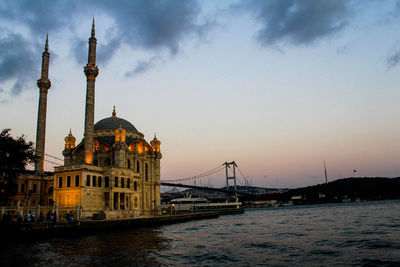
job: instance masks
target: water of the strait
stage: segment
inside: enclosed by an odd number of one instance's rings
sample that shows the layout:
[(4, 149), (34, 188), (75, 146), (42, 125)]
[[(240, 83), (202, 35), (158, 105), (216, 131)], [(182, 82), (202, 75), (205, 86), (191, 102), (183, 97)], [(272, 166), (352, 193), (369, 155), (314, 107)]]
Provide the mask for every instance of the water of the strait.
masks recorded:
[(9, 266), (136, 266), (286, 266), (400, 266), (400, 201), (379, 201), (371, 202), (302, 206), (248, 210), (244, 214), (223, 216), (213, 219), (196, 221), (144, 229), (135, 229), (114, 233), (106, 233), (94, 236), (62, 238), (26, 243), (1, 243), (0, 248), (0, 266)]

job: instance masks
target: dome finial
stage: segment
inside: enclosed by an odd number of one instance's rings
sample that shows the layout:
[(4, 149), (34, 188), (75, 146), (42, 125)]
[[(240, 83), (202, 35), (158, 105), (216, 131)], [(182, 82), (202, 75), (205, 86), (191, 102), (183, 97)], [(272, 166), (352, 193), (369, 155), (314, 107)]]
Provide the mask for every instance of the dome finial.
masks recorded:
[(154, 133), (154, 139), (157, 140), (156, 133)]
[(116, 117), (116, 113), (115, 106), (113, 106), (113, 108), (112, 117)]
[(71, 137), (72, 133), (72, 129), (70, 128), (69, 136), (70, 135)]

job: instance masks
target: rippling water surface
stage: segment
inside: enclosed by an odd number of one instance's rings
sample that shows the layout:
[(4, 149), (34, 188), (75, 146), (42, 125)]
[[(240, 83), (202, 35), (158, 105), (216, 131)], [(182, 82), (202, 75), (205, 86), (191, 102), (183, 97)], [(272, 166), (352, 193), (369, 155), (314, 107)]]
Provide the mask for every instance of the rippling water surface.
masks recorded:
[(166, 266), (253, 266), (257, 265), (282, 266), (400, 266), (400, 201), (369, 202), (289, 207), (251, 210), (246, 210), (245, 214), (224, 216), (214, 219), (196, 221), (144, 229), (137, 229), (114, 233), (106, 233), (94, 236), (55, 239), (26, 243), (1, 243), (0, 248), (0, 266), (26, 265), (43, 266), (100, 266), (104, 265), (121, 266)]

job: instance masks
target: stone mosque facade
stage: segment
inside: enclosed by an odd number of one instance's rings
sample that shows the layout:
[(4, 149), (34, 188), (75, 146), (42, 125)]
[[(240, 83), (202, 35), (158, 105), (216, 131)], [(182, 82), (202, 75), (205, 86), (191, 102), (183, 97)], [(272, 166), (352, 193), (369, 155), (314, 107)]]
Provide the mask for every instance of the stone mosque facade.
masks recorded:
[[(160, 161), (162, 157), (160, 149), (161, 142), (155, 137), (149, 144), (145, 139), (143, 134), (137, 130), (133, 124), (118, 116), (114, 106), (111, 116), (94, 123), (95, 97), (95, 81), (99, 72), (96, 62), (96, 49), (95, 26), (93, 22), (89, 43), (88, 62), (84, 69), (87, 80), (85, 114), (84, 138), (78, 145), (71, 131), (65, 138), (64, 165), (55, 167), (53, 177), (45, 176), (53, 179), (53, 202), (60, 208), (74, 208), (78, 206), (83, 217), (118, 218), (157, 214), (157, 208), (160, 204)], [(45, 51), (43, 54), (42, 75), (38, 82), (40, 91), (36, 150), (39, 160), (35, 168), (37, 178), (44, 175), (44, 152), (46, 116), (47, 90), (51, 87), (48, 78), (49, 61), (48, 44), (46, 39)]]

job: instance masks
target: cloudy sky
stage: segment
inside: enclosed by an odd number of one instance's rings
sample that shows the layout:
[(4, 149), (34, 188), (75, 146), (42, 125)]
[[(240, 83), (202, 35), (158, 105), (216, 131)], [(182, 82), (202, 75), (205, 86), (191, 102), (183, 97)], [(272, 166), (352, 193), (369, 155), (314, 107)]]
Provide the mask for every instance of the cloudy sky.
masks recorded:
[[(59, 0), (0, 0), (0, 128), (11, 128), (14, 135), (25, 134), (28, 140), (35, 141), (38, 98), (36, 82), (40, 75), (41, 56), (45, 38), (48, 32), (51, 57), (49, 77), (52, 83), (48, 96), (46, 153), (61, 158), (65, 137), (71, 128), (78, 141), (83, 138), (86, 79), (83, 68), (87, 61), (87, 42), (90, 35), (91, 21), (95, 16), (99, 73), (96, 84), (96, 106), (95, 121), (111, 116), (113, 104), (117, 106), (117, 115), (130, 121), (150, 141), (155, 132), (162, 143), (162, 176), (164, 180), (192, 176), (216, 167), (226, 161), (235, 160), (242, 171), (254, 185), (273, 187), (293, 187), (323, 183), (323, 161), (326, 160), (330, 180), (353, 176), (353, 170), (358, 170), (357, 176), (400, 176), (400, 65), (400, 1), (391, 0), (345, 1), (338, 0), (198, 1), (173, 1), (89, 0), (81, 1)], [(52, 170), (53, 164), (46, 163), (46, 170)]]

